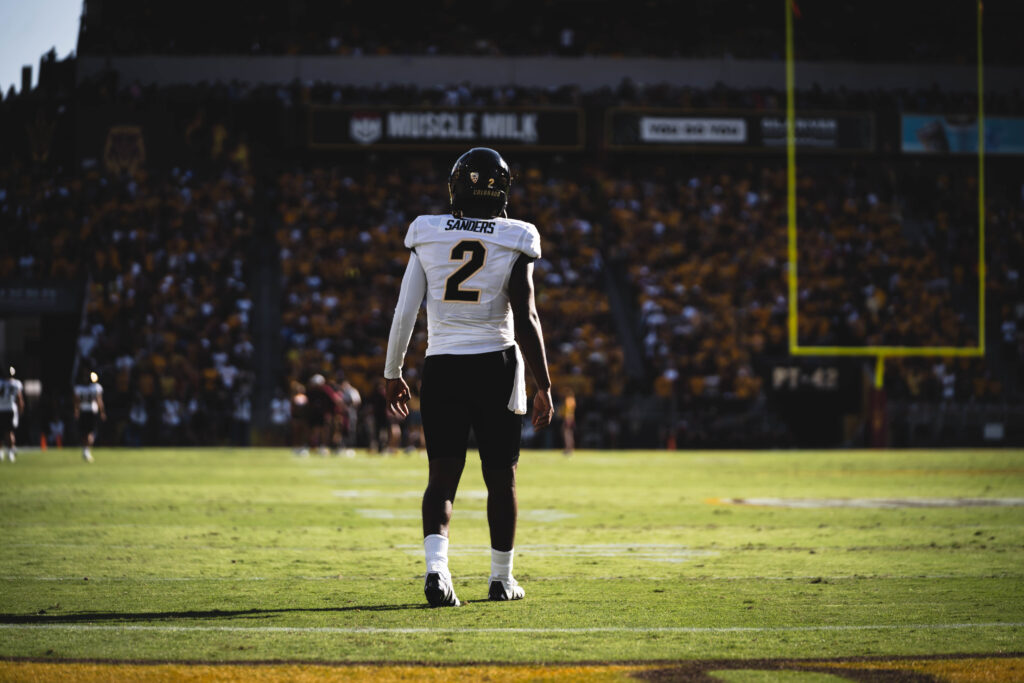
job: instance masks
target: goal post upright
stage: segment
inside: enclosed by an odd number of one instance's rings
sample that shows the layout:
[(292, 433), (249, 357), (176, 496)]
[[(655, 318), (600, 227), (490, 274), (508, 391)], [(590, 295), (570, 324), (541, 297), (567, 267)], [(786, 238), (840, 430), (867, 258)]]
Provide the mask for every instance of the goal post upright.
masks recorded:
[(783, 0), (785, 7), (786, 64), (785, 69), (786, 91), (786, 144), (787, 166), (787, 224), (788, 262), (787, 266), (788, 288), (788, 326), (789, 346), (792, 354), (799, 347), (798, 332), (798, 302), (797, 269), (798, 264), (796, 204), (796, 161), (794, 48), (791, 0)]
[(983, 56), (983, 0), (977, 0), (977, 68), (978, 102), (977, 127), (978, 131), (978, 276), (979, 281), (978, 304), (979, 309), (978, 336), (978, 347), (984, 352), (986, 339), (985, 326), (986, 320), (985, 307), (986, 299), (985, 284), (987, 273), (985, 254), (985, 166), (985, 134)]
[(786, 145), (787, 169), (787, 223), (788, 345), (792, 356), (847, 357), (874, 358), (874, 388), (879, 391), (884, 389), (885, 360), (896, 357), (984, 357), (986, 344), (985, 325), (985, 293), (986, 269), (985, 246), (985, 175), (984, 171), (985, 147), (983, 59), (983, 0), (976, 0), (977, 16), (977, 76), (978, 98), (977, 120), (978, 136), (978, 320), (977, 347), (935, 346), (801, 346), (799, 342), (798, 309), (799, 297), (798, 278), (796, 141), (795, 68), (793, 13), (793, 0), (783, 0), (785, 22)]

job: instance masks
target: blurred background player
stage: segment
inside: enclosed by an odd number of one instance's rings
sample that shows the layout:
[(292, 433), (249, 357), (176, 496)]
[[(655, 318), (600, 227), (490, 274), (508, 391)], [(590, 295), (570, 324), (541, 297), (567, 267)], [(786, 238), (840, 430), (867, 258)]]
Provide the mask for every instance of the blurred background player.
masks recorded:
[(561, 407), (561, 427), (563, 439), (563, 452), (566, 456), (573, 454), (575, 443), (575, 431), (576, 421), (575, 417), (576, 407), (576, 401), (574, 393), (571, 388), (566, 388)]
[(389, 413), (385, 381), (379, 381), (374, 385), (374, 390), (370, 397), (370, 409), (367, 413), (367, 418), (369, 422), (370, 444), (370, 450), (381, 454), (388, 453), (393, 453), (400, 442), (401, 426), (394, 416)]
[(355, 455), (354, 448), (357, 442), (360, 409), (362, 404), (362, 396), (356, 387), (352, 385), (350, 381), (343, 379), (340, 385), (340, 393), (344, 401), (346, 414), (346, 419), (342, 439), (345, 457), (351, 457)]
[(8, 460), (13, 464), (16, 460), (16, 452), (15, 431), (18, 425), (20, 416), (24, 410), (23, 386), (21, 381), (15, 378), (16, 370), (12, 365), (9, 369), (9, 376), (0, 380), (0, 440), (0, 462)]
[(326, 383), (337, 398), (334, 402), (334, 409), (329, 419), (326, 440), (331, 453), (335, 455), (341, 455), (349, 418), (345, 395), (342, 391), (340, 380), (333, 380)]
[(308, 446), (309, 450), (316, 449), (322, 455), (328, 455), (334, 419), (341, 404), (341, 398), (326, 381), (323, 375), (317, 373), (311, 377), (308, 392), (308, 417), (309, 423)]
[(300, 456), (305, 456), (309, 454), (309, 448), (302, 444), (307, 444), (309, 439), (309, 398), (303, 383), (294, 380), (290, 385), (291, 403), (291, 420), (290, 443), (295, 445), (295, 455)]
[(74, 410), (83, 447), (82, 456), (85, 461), (90, 463), (94, 460), (91, 452), (99, 422), (107, 419), (103, 398), (103, 388), (98, 379), (98, 374), (94, 371), (88, 373), (88, 380), (74, 387)]

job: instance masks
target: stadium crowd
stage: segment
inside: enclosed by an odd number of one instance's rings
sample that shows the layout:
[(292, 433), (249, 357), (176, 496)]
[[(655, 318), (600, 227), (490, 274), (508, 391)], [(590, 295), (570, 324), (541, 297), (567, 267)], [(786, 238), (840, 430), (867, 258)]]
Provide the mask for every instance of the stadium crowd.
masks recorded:
[(164, 175), (141, 172), (122, 176), (95, 169), (73, 175), (38, 179), (13, 173), (4, 176), (3, 212), (16, 249), (0, 259), (0, 278), (85, 280), (87, 288), (86, 308), (77, 345), (81, 367), (97, 371), (107, 386), (107, 410), (111, 421), (104, 436), (115, 443), (170, 444), (247, 442), (251, 408), (248, 404), (253, 383), (250, 280), (246, 265), (246, 245), (252, 233), (253, 178), (225, 168), (221, 174), (203, 179), (177, 168)]
[[(680, 109), (778, 111), (785, 110), (786, 90), (779, 88), (738, 88), (719, 84), (707, 89), (667, 82), (645, 83), (625, 79), (617, 85), (587, 89), (571, 84), (556, 87), (537, 87), (512, 84), (504, 86), (479, 86), (466, 83), (450, 83), (421, 87), (405, 84), (381, 84), (372, 87), (296, 79), (286, 83), (219, 81), (164, 86), (123, 81), (116, 72), (108, 70), (83, 79), (74, 86), (74, 98), (83, 105), (119, 105), (133, 109), (168, 108), (189, 119), (201, 114), (223, 118), (233, 105), (268, 106), (290, 109), (307, 105), (458, 107), (463, 106), (577, 106), (595, 110), (617, 106), (675, 107)], [(977, 90), (948, 90), (937, 84), (923, 88), (852, 89), (823, 87), (813, 83), (799, 86), (794, 94), (797, 111), (871, 111), (878, 122), (901, 113), (937, 112), (971, 115), (977, 112)], [(1024, 115), (1024, 91), (985, 91), (985, 110), (988, 115)], [(0, 103), (37, 98), (35, 92), (16, 94), (11, 92)]]
[[(421, 155), (287, 161), (282, 168), (263, 166), (231, 123), (231, 103), (289, 106), (311, 101), (494, 104), (515, 101), (601, 106), (628, 104), (776, 109), (777, 92), (623, 85), (616, 91), (440, 88), (340, 88), (324, 84), (277, 86), (208, 85), (158, 89), (92, 83), (82, 87), (89, 102), (145, 106), (180, 105), (179, 141), (196, 163), (166, 170), (86, 168), (74, 173), (35, 171), (14, 163), (0, 167), (0, 212), (7, 248), (0, 256), (0, 278), (89, 280), (86, 314), (78, 346), (83, 362), (99, 371), (108, 390), (108, 439), (130, 443), (246, 442), (253, 405), (254, 362), (252, 253), (270, 240), (279, 255), (280, 365), (273, 416), (300, 419), (313, 376), (322, 375), (337, 396), (334, 445), (374, 444), (382, 450), (407, 443), (380, 408), (377, 376), (407, 251), (401, 241), (412, 216), (446, 211), (447, 156)], [(705, 423), (707, 415), (764, 413), (766, 360), (786, 354), (786, 172), (777, 160), (748, 161), (737, 157), (582, 156), (574, 158), (506, 154), (515, 166), (511, 212), (540, 226), (545, 257), (537, 264), (537, 297), (551, 356), (554, 385), (574, 390), (581, 430), (593, 430), (591, 445), (612, 444), (623, 427), (622, 397), (644, 393), (672, 403), (689, 424)], [(802, 161), (798, 184), (801, 344), (972, 345), (977, 339), (976, 170), (954, 160), (924, 167), (909, 160)], [(998, 402), (1023, 387), (1024, 297), (1020, 286), (1022, 183), (1012, 177), (989, 193), (989, 336), (998, 340), (998, 358), (892, 362), (887, 378), (893, 396), (929, 401)], [(800, 93), (802, 107), (862, 108), (883, 100), (895, 109), (970, 104), (947, 93), (825, 93), (812, 88)], [(627, 378), (624, 336), (635, 335), (647, 375), (639, 384)], [(622, 288), (636, 328), (614, 323), (608, 288)], [(414, 381), (424, 343), (422, 324), (407, 364)], [(308, 430), (280, 430), (278, 440), (309, 446)], [(1020, 98), (996, 96), (992, 103), (1010, 112), (1020, 109)]]
[(622, 177), (609, 186), (610, 218), (622, 232), (620, 257), (628, 266), (641, 320), (644, 352), (658, 397), (676, 399), (695, 410), (712, 406), (724, 412), (744, 411), (763, 395), (759, 358), (784, 353), (786, 342), (785, 315), (785, 230), (779, 216), (784, 215), (785, 173), (776, 166), (742, 172), (694, 168), (645, 180)]
[[(408, 252), (403, 245), (406, 227), (419, 213), (445, 213), (446, 169), (434, 160), (420, 159), (400, 168), (367, 169), (324, 167), (284, 172), (280, 177), (276, 237), (280, 248), (283, 283), (282, 333), (285, 349), (285, 383), (294, 384), (315, 373), (337, 373), (365, 392), (373, 390)], [(595, 214), (584, 177), (551, 176), (538, 164), (517, 168), (510, 205), (513, 215), (544, 226), (544, 256), (536, 266), (537, 300), (551, 354), (551, 371), (556, 386), (571, 388), (584, 397), (619, 396), (623, 393), (622, 353), (610, 323), (600, 251), (589, 216)], [(413, 386), (424, 348), (425, 331), (420, 325), (407, 362)]]

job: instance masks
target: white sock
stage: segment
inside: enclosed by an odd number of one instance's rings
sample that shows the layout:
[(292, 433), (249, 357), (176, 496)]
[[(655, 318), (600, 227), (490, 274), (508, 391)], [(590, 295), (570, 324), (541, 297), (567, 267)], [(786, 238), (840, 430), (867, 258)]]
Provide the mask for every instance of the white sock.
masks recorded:
[(449, 540), (447, 537), (437, 534), (432, 534), (424, 537), (424, 545), (427, 573), (435, 572), (450, 575), (448, 567), (448, 554)]
[(507, 551), (501, 551), (491, 548), (491, 577), (498, 579), (506, 579), (512, 576), (514, 548)]
[(4, 448), (0, 448), (0, 461), (2, 461), (6, 460), (7, 456), (7, 450), (4, 446)]

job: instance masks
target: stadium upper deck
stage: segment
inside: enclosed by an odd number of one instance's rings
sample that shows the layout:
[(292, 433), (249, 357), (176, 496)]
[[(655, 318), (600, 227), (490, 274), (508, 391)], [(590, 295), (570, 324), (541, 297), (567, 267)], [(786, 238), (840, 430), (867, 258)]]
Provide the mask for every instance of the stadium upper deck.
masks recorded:
[[(403, 4), (399, 13), (388, 3), (315, 0), (287, 3), (266, 0), (205, 3), (194, 0), (170, 3), (123, 0), (87, 0), (78, 52), (86, 55), (175, 54), (281, 55), (285, 54), (390, 55), (625, 56), (629, 57), (779, 59), (784, 45), (782, 3), (753, 0), (719, 0), (715, 2), (654, 0), (628, 5), (612, 0), (529, 0), (480, 4), (466, 0), (433, 0)], [(974, 32), (962, 30), (974, 23), (975, 4), (970, 0), (940, 3), (915, 1), (895, 3), (879, 0), (795, 0), (799, 59), (868, 62), (970, 63), (975, 57)], [(986, 57), (992, 64), (1021, 64), (1024, 58), (1009, 32), (996, 29), (990, 32)], [(1013, 0), (991, 0), (985, 4), (991, 26), (1021, 26), (1024, 10)]]

